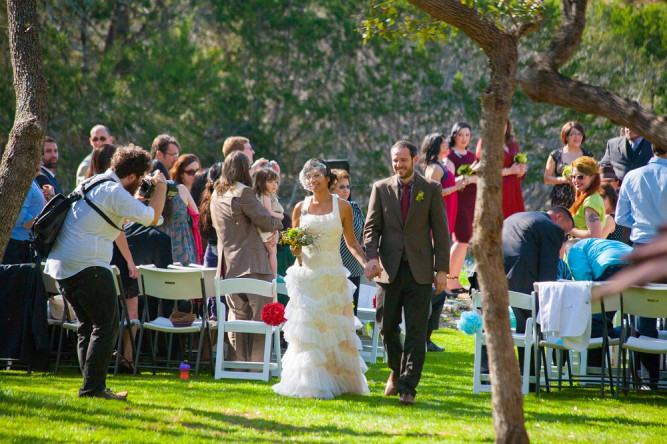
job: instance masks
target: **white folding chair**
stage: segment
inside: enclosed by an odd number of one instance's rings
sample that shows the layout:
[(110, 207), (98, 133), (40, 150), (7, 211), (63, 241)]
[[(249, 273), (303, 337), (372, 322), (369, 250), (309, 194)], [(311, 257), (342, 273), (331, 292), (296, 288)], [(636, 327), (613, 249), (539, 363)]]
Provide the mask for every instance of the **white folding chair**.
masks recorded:
[[(643, 287), (632, 287), (622, 292), (622, 301), (623, 325), (621, 336), (620, 354), (617, 365), (617, 398), (620, 387), (621, 374), (622, 370), (623, 389), (626, 396), (629, 389), (627, 374), (628, 369), (626, 355), (626, 351), (653, 354), (667, 354), (667, 340), (642, 336), (637, 337), (631, 336), (631, 324), (630, 316), (637, 316), (651, 318), (662, 318), (667, 317), (667, 285), (650, 284)], [(632, 369), (633, 382), (640, 383), (635, 373), (634, 369)], [(623, 368), (620, 367), (623, 360)]]
[[(215, 278), (215, 284), (218, 314), (218, 336), (215, 369), (215, 379), (226, 378), (231, 379), (268, 380), (272, 374), (279, 378), (282, 370), (280, 342), (280, 326), (270, 326), (261, 321), (239, 320), (226, 321), (225, 305), (219, 300), (227, 294), (235, 294), (239, 293), (254, 294), (267, 297), (272, 303), (277, 297), (277, 286), (275, 278), (272, 282), (246, 278), (239, 278), (221, 279)], [(246, 334), (265, 335), (265, 344), (263, 362), (235, 361), (226, 360), (223, 351), (224, 337), (227, 332)], [(271, 349), (273, 343), (275, 354), (275, 362), (271, 358)], [(243, 370), (261, 370), (261, 372), (249, 372)]]
[(371, 326), (371, 339), (361, 338), (362, 348), (360, 355), (365, 362), (375, 364), (378, 357), (384, 357), (384, 350), (380, 343), (380, 331), (378, 323), (376, 321), (376, 309), (372, 305), (373, 298), (376, 293), (376, 287), (373, 285), (360, 284), (359, 297), (357, 311), (357, 317), (363, 324)]
[[(540, 339), (539, 344), (540, 349), (551, 349), (558, 350), (557, 369), (558, 385), (559, 391), (562, 387), (563, 363), (563, 353), (567, 354), (568, 378), (571, 388), (575, 377), (582, 383), (599, 381), (597, 375), (589, 375), (587, 370), (588, 350), (602, 349), (599, 380), (600, 388), (600, 396), (604, 398), (605, 376), (605, 367), (608, 372), (608, 377), (610, 389), (613, 396), (613, 380), (610, 347), (617, 346), (620, 342), (618, 338), (609, 338), (606, 322), (603, 318), (603, 331), (601, 337), (591, 338), (586, 350), (579, 354), (579, 370), (578, 375), (573, 374), (571, 366), (573, 350), (566, 346), (560, 338), (552, 335), (545, 339)], [(616, 294), (606, 298), (602, 301), (591, 301), (591, 314), (603, 314), (607, 312), (617, 312), (621, 309), (620, 295)], [(551, 358), (552, 353), (547, 352), (538, 356), (538, 366), (542, 365), (539, 361), (544, 355), (545, 361), (544, 371), (547, 372), (552, 369)], [(547, 378), (547, 389), (550, 389), (549, 383)], [(553, 378), (550, 372), (549, 376)]]
[(181, 334), (188, 334), (190, 340), (188, 358), (191, 354), (195, 333), (199, 333), (199, 338), (196, 357), (195, 379), (198, 375), (203, 345), (205, 338), (208, 344), (209, 356), (212, 356), (207, 314), (206, 309), (202, 310), (202, 316), (194, 320), (191, 326), (185, 327), (175, 327), (168, 318), (161, 316), (149, 321), (148, 298), (152, 297), (161, 300), (171, 300), (176, 305), (177, 301), (196, 299), (202, 299), (202, 305), (206, 307), (206, 293), (204, 273), (201, 269), (192, 268), (182, 269), (163, 269), (143, 265), (138, 267), (141, 281), (141, 290), (144, 297), (144, 308), (140, 328), (134, 372), (135, 376), (139, 369), (141, 348), (144, 331), (150, 330), (155, 332), (156, 339), (155, 343), (149, 340), (152, 350), (152, 367), (154, 375), (156, 368), (170, 369), (168, 359), (164, 367), (158, 367), (156, 353), (158, 333)]
[[(530, 371), (531, 354), (534, 346), (534, 330), (533, 325), (535, 317), (535, 296), (517, 292), (508, 291), (509, 306), (515, 307), (531, 311), (531, 316), (527, 319), (526, 324), (525, 333), (511, 332), (515, 348), (525, 348), (524, 357), (522, 381), (522, 394), (526, 395), (529, 391), (529, 384), (531, 380)], [(482, 331), (475, 334), (475, 347), (473, 381), (473, 393), (487, 392), (491, 392), (491, 384), (482, 384), (489, 381), (489, 375), (481, 373), (482, 346), (486, 344), (487, 333)], [(482, 294), (479, 292), (472, 294), (473, 306), (474, 310), (480, 309), (482, 305)]]

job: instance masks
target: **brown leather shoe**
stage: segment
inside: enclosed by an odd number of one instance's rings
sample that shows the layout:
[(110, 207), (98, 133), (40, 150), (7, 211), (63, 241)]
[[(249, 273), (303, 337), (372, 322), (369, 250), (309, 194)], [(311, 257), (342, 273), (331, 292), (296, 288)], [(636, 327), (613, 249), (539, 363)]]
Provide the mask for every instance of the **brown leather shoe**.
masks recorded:
[(403, 405), (414, 405), (415, 401), (415, 396), (408, 393), (404, 393), (400, 395), (399, 403)]
[(398, 393), (398, 388), (397, 386), (398, 382), (398, 378), (391, 374), (388, 380), (387, 381), (384, 393), (384, 396), (396, 396)]

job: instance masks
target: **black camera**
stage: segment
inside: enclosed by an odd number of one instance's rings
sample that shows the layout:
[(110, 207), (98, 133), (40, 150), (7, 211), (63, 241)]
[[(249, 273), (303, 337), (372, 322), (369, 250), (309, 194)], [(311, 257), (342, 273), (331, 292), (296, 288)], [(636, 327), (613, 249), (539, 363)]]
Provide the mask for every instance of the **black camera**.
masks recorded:
[[(154, 192), (155, 187), (151, 181), (143, 177), (140, 187), (138, 191), (139, 195), (148, 201), (152, 196)], [(167, 187), (166, 198), (171, 199), (179, 193), (178, 189), (178, 185), (175, 181), (171, 180), (167, 180)]]

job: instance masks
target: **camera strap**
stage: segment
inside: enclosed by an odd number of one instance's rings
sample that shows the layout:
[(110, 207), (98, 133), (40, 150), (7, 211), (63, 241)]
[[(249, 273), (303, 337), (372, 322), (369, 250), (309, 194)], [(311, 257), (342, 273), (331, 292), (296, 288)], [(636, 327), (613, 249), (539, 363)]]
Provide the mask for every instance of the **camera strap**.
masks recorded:
[(90, 180), (90, 186), (86, 188), (87, 183), (82, 184), (81, 189), (81, 195), (86, 203), (92, 208), (107, 222), (114, 228), (120, 231), (125, 231), (117, 226), (116, 226), (104, 212), (98, 207), (86, 196), (87, 192), (88, 192), (97, 186), (105, 182), (114, 181), (113, 179), (107, 176), (103, 176), (97, 181)]

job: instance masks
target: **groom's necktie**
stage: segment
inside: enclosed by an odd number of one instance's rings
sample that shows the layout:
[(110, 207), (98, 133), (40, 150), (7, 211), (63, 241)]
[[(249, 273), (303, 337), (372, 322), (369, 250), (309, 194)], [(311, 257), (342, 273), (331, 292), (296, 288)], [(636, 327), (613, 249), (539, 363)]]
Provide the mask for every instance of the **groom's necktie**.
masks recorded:
[(402, 185), (403, 189), (401, 199), (401, 208), (403, 220), (404, 224), (405, 223), (407, 216), (409, 208), (410, 202), (410, 188), (409, 183), (403, 183)]

